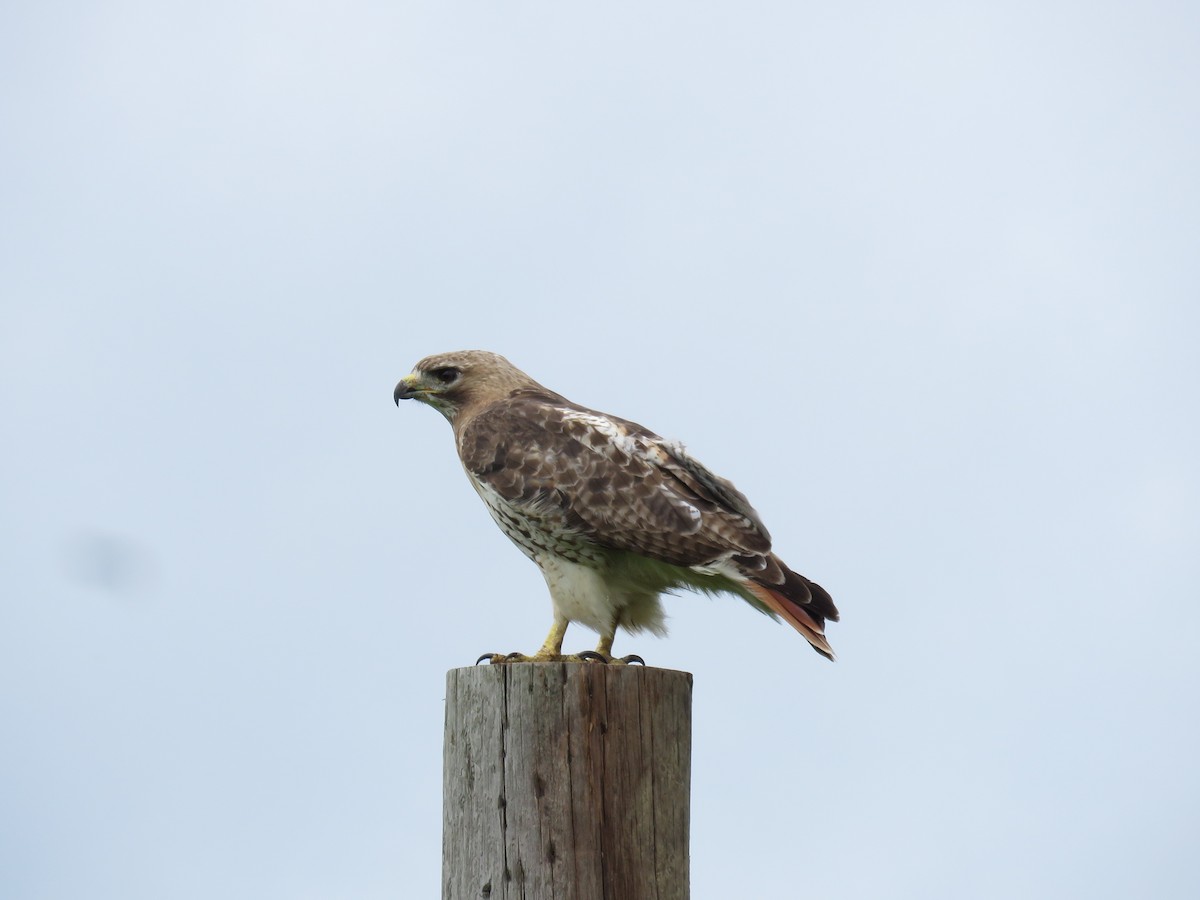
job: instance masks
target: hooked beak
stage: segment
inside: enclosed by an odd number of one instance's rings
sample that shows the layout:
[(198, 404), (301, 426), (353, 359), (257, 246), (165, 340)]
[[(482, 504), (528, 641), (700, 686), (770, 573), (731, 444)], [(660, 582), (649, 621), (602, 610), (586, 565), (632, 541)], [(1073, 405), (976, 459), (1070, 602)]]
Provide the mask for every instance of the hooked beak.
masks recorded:
[(397, 407), (400, 400), (413, 398), (418, 392), (416, 385), (417, 379), (415, 375), (410, 374), (401, 379), (394, 389), (393, 397)]

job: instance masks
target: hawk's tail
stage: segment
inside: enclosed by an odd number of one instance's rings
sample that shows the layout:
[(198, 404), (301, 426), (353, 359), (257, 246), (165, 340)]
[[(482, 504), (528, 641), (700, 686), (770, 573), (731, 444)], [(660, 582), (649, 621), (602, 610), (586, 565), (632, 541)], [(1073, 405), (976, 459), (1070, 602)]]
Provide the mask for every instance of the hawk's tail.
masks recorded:
[(767, 608), (780, 616), (802, 634), (817, 652), (830, 659), (834, 659), (834, 653), (824, 634), (825, 620), (838, 621), (839, 613), (829, 593), (818, 584), (792, 571), (780, 560), (772, 554), (770, 560), (776, 564), (782, 576), (782, 583), (767, 580), (763, 573), (751, 577), (745, 585)]

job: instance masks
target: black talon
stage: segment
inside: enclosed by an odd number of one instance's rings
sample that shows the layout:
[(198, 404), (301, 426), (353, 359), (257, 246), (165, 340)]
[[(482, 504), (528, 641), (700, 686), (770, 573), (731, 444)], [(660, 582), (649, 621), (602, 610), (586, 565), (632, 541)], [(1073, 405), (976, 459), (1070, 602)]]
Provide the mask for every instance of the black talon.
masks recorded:
[(575, 655), (580, 661), (596, 661), (607, 664), (610, 660), (600, 653), (596, 651), (582, 651)]
[(478, 658), (475, 663), (476, 666), (483, 662), (484, 660), (488, 660), (489, 664), (494, 658), (497, 654), (493, 653), (485, 653)]
[(628, 665), (636, 663), (645, 667), (646, 663), (644, 659), (638, 655), (632, 654), (621, 658), (621, 662)]

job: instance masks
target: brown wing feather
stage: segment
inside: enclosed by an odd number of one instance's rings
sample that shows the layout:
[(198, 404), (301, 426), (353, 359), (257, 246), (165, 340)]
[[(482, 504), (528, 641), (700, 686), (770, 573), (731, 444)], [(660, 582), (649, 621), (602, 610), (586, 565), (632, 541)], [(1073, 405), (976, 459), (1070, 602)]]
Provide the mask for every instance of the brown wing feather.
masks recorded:
[(509, 502), (551, 529), (574, 533), (604, 547), (630, 551), (678, 565), (702, 565), (731, 552), (759, 554), (768, 552), (771, 541), (746, 499), (730, 483), (712, 474), (674, 445), (637, 424), (580, 407), (557, 398), (528, 391), (478, 413), (458, 436), (459, 451), (466, 470)]

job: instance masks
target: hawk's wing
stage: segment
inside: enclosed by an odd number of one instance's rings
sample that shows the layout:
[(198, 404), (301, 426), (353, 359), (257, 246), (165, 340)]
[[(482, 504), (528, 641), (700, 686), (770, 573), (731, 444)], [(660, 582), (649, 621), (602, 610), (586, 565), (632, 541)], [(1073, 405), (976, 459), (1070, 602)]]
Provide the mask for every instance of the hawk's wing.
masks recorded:
[(529, 391), (492, 406), (468, 422), (456, 439), (465, 469), (486, 488), (496, 493), (514, 509), (550, 531), (572, 532), (604, 547), (634, 552), (682, 566), (702, 565), (733, 553), (755, 556), (769, 554), (771, 538), (746, 498), (728, 481), (715, 475), (688, 455), (679, 444), (668, 442), (634, 423), (576, 406), (563, 399)]

